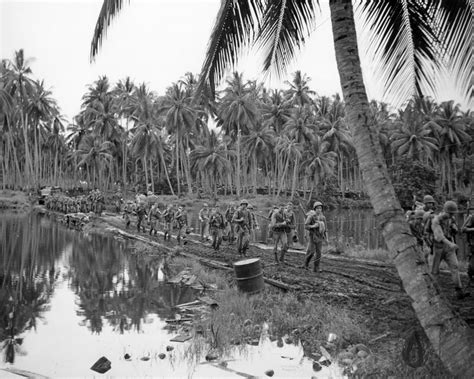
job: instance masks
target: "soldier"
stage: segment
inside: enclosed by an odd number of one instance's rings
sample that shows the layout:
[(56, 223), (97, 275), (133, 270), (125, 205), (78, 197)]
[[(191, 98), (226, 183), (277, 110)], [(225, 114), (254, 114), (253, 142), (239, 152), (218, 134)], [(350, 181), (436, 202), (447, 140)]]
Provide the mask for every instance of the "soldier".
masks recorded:
[(125, 226), (127, 230), (130, 225), (131, 221), (130, 219), (130, 215), (134, 212), (133, 206), (133, 202), (131, 201), (127, 201), (124, 207), (123, 212), (123, 218), (125, 221)]
[(171, 239), (171, 235), (173, 228), (174, 213), (173, 206), (172, 204), (168, 204), (167, 208), (166, 208), (162, 214), (162, 217), (164, 221), (164, 239), (166, 242), (167, 238), (169, 240)]
[(456, 295), (458, 299), (462, 299), (469, 295), (463, 291), (458, 268), (458, 260), (456, 254), (456, 250), (458, 247), (454, 241), (454, 237), (458, 230), (454, 217), (458, 210), (457, 204), (453, 201), (446, 201), (443, 207), (443, 211), (433, 218), (431, 225), (433, 236), (433, 248), (434, 256), (432, 266), (432, 274), (436, 276), (439, 275), (439, 269), (441, 261), (444, 260), (450, 269), (455, 288)]
[(469, 251), (469, 259), (468, 274), (471, 284), (474, 284), (474, 215), (470, 214), (467, 218), (462, 227), (461, 231), (466, 234)]
[(423, 230), (423, 239), (429, 250), (430, 255), (433, 255), (433, 234), (431, 226), (432, 220), (434, 216), (435, 206), (435, 202), (434, 198), (430, 195), (425, 195), (423, 199), (423, 203), (425, 204), (424, 208), (423, 225), (424, 225)]
[(158, 234), (157, 233), (157, 226), (159, 222), (161, 214), (158, 208), (158, 206), (156, 202), (155, 204), (153, 204), (148, 215), (148, 221), (150, 226), (150, 230), (149, 233), (151, 236), (154, 231), (154, 235)]
[(208, 204), (204, 202), (203, 207), (199, 212), (200, 230), (200, 235), (201, 241), (205, 241), (204, 240), (208, 241), (209, 239), (208, 235), (209, 233), (209, 213)]
[(235, 212), (233, 216), (232, 220), (235, 225), (235, 231), (237, 235), (237, 251), (240, 256), (246, 256), (249, 245), (249, 234), (251, 227), (251, 217), (249, 211), (247, 210), (248, 202), (247, 200), (241, 200), (239, 208)]
[(117, 192), (115, 196), (115, 200), (114, 202), (116, 214), (117, 213), (119, 214), (121, 211), (122, 206), (123, 202), (123, 199), (120, 192)]
[(137, 231), (140, 232), (140, 227), (142, 227), (143, 232), (146, 233), (146, 228), (143, 222), (144, 219), (147, 214), (145, 205), (143, 202), (139, 202), (136, 208), (137, 222)]
[(250, 239), (251, 241), (255, 241), (256, 239), (256, 230), (260, 229), (259, 228), (259, 223), (258, 223), (254, 209), (255, 209), (254, 205), (250, 204), (247, 206), (251, 216), (251, 222)]
[(212, 239), (212, 246), (215, 251), (219, 251), (220, 245), (222, 241), (222, 235), (225, 228), (225, 221), (224, 217), (217, 206), (213, 206), (211, 210), (209, 221), (210, 231)]
[[(284, 208), (284, 204), (281, 204), (277, 211), (272, 213), (272, 219), (271, 217), (270, 227), (272, 231), (274, 242), (274, 248), (273, 250), (276, 263), (284, 263), (284, 257), (288, 248), (287, 234), (290, 230), (289, 226), (285, 217)], [(278, 245), (279, 241), (281, 244), (280, 257), (278, 257)]]
[(322, 252), (322, 245), (324, 240), (327, 240), (326, 219), (322, 212), (323, 203), (316, 201), (313, 205), (313, 210), (309, 212), (305, 221), (305, 229), (309, 231), (309, 238), (304, 267), (307, 270), (312, 257), (315, 256), (313, 271), (316, 272), (320, 272), (320, 263)]
[(232, 203), (231, 202), (225, 212), (225, 215), (224, 215), (226, 223), (227, 235), (229, 245), (234, 243), (235, 237), (235, 228), (233, 222), (233, 217), (236, 210), (234, 204)]
[(422, 249), (423, 247), (423, 229), (424, 231), (423, 217), (425, 213), (423, 210), (416, 210), (418, 211), (414, 211), (414, 215), (413, 219), (409, 221), (410, 230), (417, 241), (417, 243)]
[[(177, 241), (180, 246), (181, 244), (181, 240), (184, 240), (186, 236), (187, 230), (187, 224), (188, 222), (187, 217), (187, 213), (184, 208), (184, 205), (180, 205), (177, 211), (174, 216), (174, 219), (177, 226)], [(184, 246), (187, 242), (188, 241), (183, 241)]]
[(284, 211), (284, 215), (287, 222), (289, 228), (289, 232), (287, 232), (287, 235), (288, 247), (292, 246), (293, 242), (297, 242), (296, 225), (296, 217), (293, 208), (293, 203), (289, 202), (286, 207)]
[[(276, 205), (274, 205), (269, 212), (268, 216), (267, 217), (270, 222), (271, 222), (273, 213), (278, 211), (279, 207)], [(268, 238), (273, 238), (273, 234), (272, 229), (273, 228), (269, 227), (268, 236)]]

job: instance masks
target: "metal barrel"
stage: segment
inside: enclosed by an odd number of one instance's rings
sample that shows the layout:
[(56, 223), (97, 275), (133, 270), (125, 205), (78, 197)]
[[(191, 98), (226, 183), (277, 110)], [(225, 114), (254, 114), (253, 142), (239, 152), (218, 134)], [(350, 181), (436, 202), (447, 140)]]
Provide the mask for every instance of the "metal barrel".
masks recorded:
[(234, 271), (238, 289), (243, 292), (249, 294), (254, 294), (259, 292), (263, 290), (264, 286), (263, 271), (261, 267), (261, 263), (259, 258), (252, 258), (250, 259), (242, 260), (234, 263)]

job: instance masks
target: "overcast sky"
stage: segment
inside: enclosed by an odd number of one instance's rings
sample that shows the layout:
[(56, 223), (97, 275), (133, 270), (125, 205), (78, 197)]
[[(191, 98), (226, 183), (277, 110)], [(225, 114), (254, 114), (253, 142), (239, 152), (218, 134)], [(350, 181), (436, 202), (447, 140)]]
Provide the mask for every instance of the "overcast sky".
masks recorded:
[[(102, 1), (98, 0), (65, 1), (55, 0), (0, 0), (0, 32), (1, 42), (0, 57), (12, 59), (15, 50), (24, 49), (26, 57), (35, 58), (31, 65), (35, 79), (43, 79), (69, 121), (80, 109), (81, 98), (87, 87), (101, 75), (107, 75), (113, 83), (128, 76), (138, 83), (145, 82), (159, 94), (163, 94), (165, 88), (188, 72), (199, 73), (220, 0), (132, 0), (130, 5), (126, 4), (110, 29), (95, 63), (89, 63), (90, 42)], [(311, 78), (310, 86), (320, 95), (332, 95), (341, 91), (336, 66), (327, 1), (322, 0), (316, 30), (297, 59), (289, 69), (289, 74), (299, 69)], [(244, 75), (245, 79), (261, 79), (259, 60), (252, 57), (243, 58), (238, 68)], [(381, 100), (382, 89), (370, 75), (370, 60), (363, 60), (364, 73), (369, 97)], [(437, 101), (455, 97), (455, 92), (447, 83), (447, 90), (443, 92), (446, 97)], [(269, 81), (266, 85), (283, 86), (282, 81)]]

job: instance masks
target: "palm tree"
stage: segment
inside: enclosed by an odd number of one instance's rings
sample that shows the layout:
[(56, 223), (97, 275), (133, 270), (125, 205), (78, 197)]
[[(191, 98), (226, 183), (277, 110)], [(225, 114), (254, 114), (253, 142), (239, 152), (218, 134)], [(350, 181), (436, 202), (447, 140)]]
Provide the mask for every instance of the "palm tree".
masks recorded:
[(76, 153), (80, 159), (79, 166), (84, 165), (88, 169), (88, 173), (92, 172), (92, 178), (87, 178), (96, 186), (105, 187), (102, 179), (103, 177), (104, 166), (109, 165), (112, 159), (112, 155), (110, 152), (113, 146), (111, 142), (107, 141), (103, 142), (94, 134), (88, 134), (82, 141)]
[[(411, 299), (418, 318), (428, 337), (441, 359), (454, 376), (473, 377), (474, 373), (474, 331), (455, 314), (439, 293), (433, 290), (436, 286), (427, 273), (427, 266), (415, 264), (420, 252), (410, 232), (389, 177), (374, 124), (370, 123), (371, 113), (361, 69), (352, 0), (329, 0), (336, 58), (346, 109), (346, 118), (354, 139), (354, 143), (367, 190), (390, 252), (407, 293)], [(421, 94), (423, 88), (434, 88), (433, 77), (427, 74), (430, 70), (425, 70), (427, 61), (439, 70), (446, 60), (455, 61), (457, 72), (462, 74), (471, 70), (471, 57), (472, 5), (467, 0), (449, 1), (434, 0), (423, 5), (414, 1), (365, 2), (362, 7), (365, 17), (366, 29), (374, 36), (371, 40), (376, 50), (376, 57), (382, 61), (383, 81), (400, 102), (417, 92)], [(201, 75), (201, 82), (209, 82), (212, 89), (220, 81), (229, 65), (236, 63), (239, 51), (256, 35), (262, 43), (266, 53), (264, 69), (274, 67), (282, 73), (312, 29), (316, 11), (313, 1), (263, 1), (223, 0), (211, 36)], [(121, 0), (105, 1), (100, 13), (91, 47), (91, 56), (97, 53), (105, 29), (124, 4)]]
[(242, 74), (234, 72), (232, 78), (227, 81), (227, 87), (224, 89), (219, 108), (218, 117), (219, 121), (217, 125), (221, 126), (226, 135), (230, 135), (237, 144), (236, 188), (237, 196), (240, 196), (241, 188), (240, 182), (241, 168), (241, 150), (240, 146), (242, 133), (248, 134), (250, 128), (254, 127), (257, 122), (258, 115), (257, 100), (253, 88), (246, 83), (243, 83)]
[(228, 160), (229, 153), (232, 157), (234, 151), (228, 151), (224, 145), (220, 143), (218, 135), (213, 131), (211, 131), (209, 137), (205, 145), (198, 146), (191, 152), (190, 157), (192, 164), (192, 168), (204, 173), (206, 173), (211, 180), (211, 189), (213, 193), (214, 199), (217, 199), (217, 186), (218, 178), (223, 176), (231, 169), (229, 158)]
[(311, 97), (317, 94), (309, 88), (308, 84), (311, 79), (307, 75), (303, 74), (298, 69), (293, 75), (292, 81), (286, 81), (284, 82), (291, 87), (286, 91), (285, 98), (294, 106), (302, 107), (306, 105), (310, 105), (314, 103)]

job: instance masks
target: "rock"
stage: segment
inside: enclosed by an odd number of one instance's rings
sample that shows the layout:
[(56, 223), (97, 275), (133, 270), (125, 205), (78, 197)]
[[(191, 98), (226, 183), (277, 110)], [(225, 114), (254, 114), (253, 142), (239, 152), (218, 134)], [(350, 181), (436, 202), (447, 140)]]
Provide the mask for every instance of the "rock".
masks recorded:
[(126, 360), (130, 360), (131, 358), (131, 357), (127, 352), (124, 356), (125, 361)]
[(370, 353), (370, 351), (368, 347), (366, 345), (362, 344), (357, 344), (358, 345), (355, 345), (356, 350), (357, 348), (357, 352), (362, 351), (366, 351), (364, 352)]
[(166, 351), (169, 352), (174, 350), (174, 347), (172, 346), (168, 346), (170, 345), (166, 346)]
[(217, 354), (215, 353), (209, 352), (211, 353), (208, 353), (205, 357), (206, 361), (214, 361), (218, 359), (219, 358)]
[(367, 357), (369, 354), (369, 353), (363, 350), (359, 350), (361, 351), (358, 351), (357, 355), (358, 357), (363, 359)]
[(252, 325), (252, 321), (250, 319), (246, 319), (243, 324), (244, 327), (247, 327)]
[(157, 356), (161, 359), (163, 359), (167, 356), (165, 355), (167, 354), (161, 353)]
[(270, 369), (270, 370), (265, 371), (265, 375), (270, 376), (268, 377), (272, 377), (274, 374), (274, 370)]
[(321, 364), (315, 361), (315, 363), (314, 361), (312, 367), (315, 372), (318, 372), (322, 370), (322, 368)]
[(149, 356), (146, 356), (139, 358), (143, 361), (149, 361), (150, 359), (150, 357)]
[(106, 357), (102, 356), (102, 357), (98, 359), (90, 369), (97, 372), (102, 374), (110, 370), (111, 368), (111, 363)]

